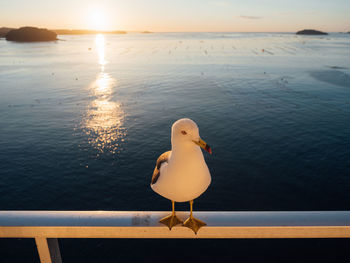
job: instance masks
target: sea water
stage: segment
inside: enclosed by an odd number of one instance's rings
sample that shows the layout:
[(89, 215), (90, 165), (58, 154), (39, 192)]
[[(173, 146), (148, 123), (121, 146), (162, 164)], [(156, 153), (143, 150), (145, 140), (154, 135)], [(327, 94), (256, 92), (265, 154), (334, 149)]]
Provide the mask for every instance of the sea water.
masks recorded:
[[(171, 125), (175, 120), (186, 117), (193, 119), (199, 125), (201, 137), (212, 147), (213, 155), (204, 154), (212, 176), (212, 183), (207, 191), (194, 202), (194, 210), (226, 210), (230, 211), (259, 210), (349, 210), (350, 199), (350, 34), (335, 33), (324, 36), (301, 36), (289, 33), (161, 33), (141, 34), (132, 33), (120, 35), (101, 35), (59, 36), (60, 41), (36, 43), (16, 43), (0, 39), (0, 210), (171, 210), (171, 203), (153, 192), (149, 185), (157, 157), (171, 148), (170, 139)], [(188, 204), (178, 204), (179, 210), (188, 210)]]

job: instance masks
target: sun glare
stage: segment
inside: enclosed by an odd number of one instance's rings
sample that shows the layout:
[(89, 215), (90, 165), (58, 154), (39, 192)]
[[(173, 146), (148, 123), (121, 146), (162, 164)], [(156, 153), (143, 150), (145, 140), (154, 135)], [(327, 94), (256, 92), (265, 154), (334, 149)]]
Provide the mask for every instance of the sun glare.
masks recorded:
[(89, 29), (96, 30), (107, 30), (108, 26), (109, 28), (108, 22), (108, 18), (106, 13), (101, 10), (95, 9), (96, 10), (92, 10), (88, 16), (88, 21)]

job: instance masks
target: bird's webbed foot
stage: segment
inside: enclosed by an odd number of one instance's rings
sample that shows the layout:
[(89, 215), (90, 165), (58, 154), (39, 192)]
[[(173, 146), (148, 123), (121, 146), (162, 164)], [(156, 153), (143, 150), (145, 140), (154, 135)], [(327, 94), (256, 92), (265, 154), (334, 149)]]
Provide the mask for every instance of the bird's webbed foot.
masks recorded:
[(179, 224), (181, 224), (184, 222), (179, 218), (177, 217), (175, 213), (173, 213), (161, 219), (160, 220), (159, 222), (165, 225), (169, 228), (169, 230), (173, 229), (171, 228)]
[(193, 230), (196, 235), (198, 231), (201, 227), (206, 226), (206, 223), (200, 220), (195, 218), (191, 215), (184, 223), (183, 225), (186, 227), (187, 227)]

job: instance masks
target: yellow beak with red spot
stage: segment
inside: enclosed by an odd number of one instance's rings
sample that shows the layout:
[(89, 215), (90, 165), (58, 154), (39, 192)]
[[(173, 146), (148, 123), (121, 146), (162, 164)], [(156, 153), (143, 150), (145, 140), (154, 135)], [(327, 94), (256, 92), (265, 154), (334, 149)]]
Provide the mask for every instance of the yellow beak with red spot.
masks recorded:
[(194, 141), (193, 139), (193, 142), (206, 151), (211, 154), (212, 154), (212, 152), (211, 148), (204, 140), (200, 139), (198, 141)]

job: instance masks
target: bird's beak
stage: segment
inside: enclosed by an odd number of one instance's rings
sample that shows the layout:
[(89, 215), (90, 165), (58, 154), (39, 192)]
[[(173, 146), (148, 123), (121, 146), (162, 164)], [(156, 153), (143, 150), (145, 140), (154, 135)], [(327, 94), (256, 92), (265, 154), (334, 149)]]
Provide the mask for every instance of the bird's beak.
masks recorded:
[(212, 154), (212, 152), (211, 148), (206, 142), (201, 139), (197, 140), (199, 141), (194, 141), (193, 139), (193, 142), (206, 151), (211, 154)]

